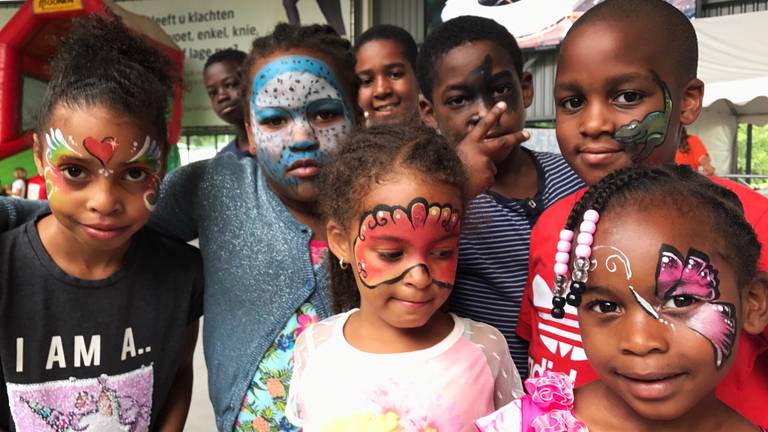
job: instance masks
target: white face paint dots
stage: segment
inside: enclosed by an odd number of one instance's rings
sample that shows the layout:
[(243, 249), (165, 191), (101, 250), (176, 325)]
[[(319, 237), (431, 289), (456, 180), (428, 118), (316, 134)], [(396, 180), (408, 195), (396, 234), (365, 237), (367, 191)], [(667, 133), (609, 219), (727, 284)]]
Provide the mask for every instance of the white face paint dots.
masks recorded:
[(252, 88), (251, 101), (251, 126), (259, 163), (267, 176), (280, 186), (296, 189), (303, 182), (314, 181), (327, 155), (351, 130), (354, 123), (350, 104), (330, 67), (320, 60), (305, 56), (286, 56), (269, 63), (256, 72)]

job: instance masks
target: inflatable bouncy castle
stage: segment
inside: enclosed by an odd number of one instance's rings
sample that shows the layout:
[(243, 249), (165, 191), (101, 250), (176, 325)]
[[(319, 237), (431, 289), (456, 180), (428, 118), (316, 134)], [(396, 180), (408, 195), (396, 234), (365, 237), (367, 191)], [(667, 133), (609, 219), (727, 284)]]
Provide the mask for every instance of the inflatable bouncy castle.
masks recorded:
[[(28, 0), (0, 31), (0, 185), (9, 183), (13, 177), (13, 170), (17, 167), (25, 168), (30, 175), (36, 172), (31, 151), (33, 140), (32, 136), (37, 110), (49, 78), (48, 64), (56, 51), (58, 38), (67, 32), (74, 18), (86, 14), (119, 15), (127, 27), (141, 36), (168, 56), (178, 77), (182, 77), (184, 56), (181, 50), (162, 29), (150, 18), (132, 13), (109, 0)], [(182, 84), (180, 80), (175, 87), (168, 129), (170, 143), (175, 144), (179, 139), (182, 109)], [(169, 168), (175, 164), (169, 162)]]

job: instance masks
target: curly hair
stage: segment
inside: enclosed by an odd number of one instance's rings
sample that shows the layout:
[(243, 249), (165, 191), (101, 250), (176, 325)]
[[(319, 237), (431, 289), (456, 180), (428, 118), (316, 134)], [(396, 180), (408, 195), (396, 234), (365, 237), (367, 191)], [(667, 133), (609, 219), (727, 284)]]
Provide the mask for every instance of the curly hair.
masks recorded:
[[(341, 85), (348, 91), (348, 95), (353, 101), (356, 97), (358, 82), (354, 71), (356, 60), (351, 43), (342, 37), (330, 26), (317, 24), (302, 26), (279, 23), (269, 35), (257, 38), (253, 41), (251, 50), (243, 64), (244, 83), (242, 91), (243, 110), (246, 121), (250, 119), (250, 97), (253, 83), (249, 76), (254, 65), (258, 60), (276, 52), (294, 49), (304, 49), (318, 52), (332, 61), (332, 67)], [(355, 110), (357, 104), (351, 104)]]
[(718, 228), (708, 231), (718, 237), (723, 257), (735, 267), (739, 285), (743, 288), (756, 274), (761, 246), (752, 227), (744, 217), (742, 205), (737, 195), (731, 191), (714, 183), (706, 177), (696, 173), (686, 165), (671, 165), (653, 166), (638, 166), (621, 169), (609, 174), (587, 191), (573, 208), (567, 220), (565, 228), (573, 231), (579, 225), (586, 210), (591, 209), (597, 210), (601, 215), (609, 213), (613, 210), (652, 203), (655, 208), (665, 208), (683, 212), (695, 208), (697, 213), (708, 215), (711, 219), (710, 225)]
[(102, 106), (136, 119), (140, 124), (151, 126), (166, 153), (169, 149), (166, 115), (173, 85), (179, 77), (172, 76), (170, 59), (127, 29), (118, 16), (102, 17), (94, 15), (74, 20), (68, 34), (62, 38), (51, 64), (51, 79), (42, 100), (37, 119), (37, 131), (42, 132), (47, 129), (54, 109), (61, 105), (73, 109), (95, 106)]
[[(375, 126), (357, 129), (346, 139), (332, 155), (330, 161), (322, 170), (319, 183), (321, 193), (319, 202), (321, 212), (325, 220), (335, 220), (347, 233), (351, 229), (357, 229), (351, 225), (363, 211), (360, 204), (373, 188), (385, 181), (399, 168), (426, 176), (430, 179), (456, 188), (463, 203), (466, 198), (465, 192), (466, 176), (462, 164), (455, 151), (442, 136), (423, 126)], [(359, 306), (360, 298), (353, 272), (350, 268), (342, 270), (336, 257), (331, 254), (328, 262), (331, 278), (332, 305), (335, 312), (341, 312)]]

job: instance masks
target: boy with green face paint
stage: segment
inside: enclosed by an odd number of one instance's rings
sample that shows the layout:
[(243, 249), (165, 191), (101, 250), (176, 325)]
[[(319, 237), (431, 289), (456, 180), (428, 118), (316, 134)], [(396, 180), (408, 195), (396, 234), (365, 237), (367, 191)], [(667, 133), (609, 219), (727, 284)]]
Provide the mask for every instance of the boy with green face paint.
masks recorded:
[[(613, 170), (637, 164), (658, 165), (673, 162), (682, 127), (695, 121), (701, 109), (704, 84), (696, 77), (698, 55), (695, 31), (686, 17), (674, 7), (661, 0), (609, 0), (589, 10), (574, 25), (562, 43), (555, 86), (557, 138), (562, 152), (569, 165), (591, 186)], [(577, 387), (595, 378), (582, 347), (575, 307), (569, 306), (565, 308), (565, 321), (552, 318), (555, 255), (559, 232), (573, 206), (583, 194), (582, 190), (563, 199), (545, 211), (532, 232), (528, 279), (517, 333), (530, 342), (530, 376), (540, 376), (547, 370), (563, 372), (575, 379)], [(768, 378), (768, 334), (757, 335), (741, 335), (739, 349), (732, 372), (718, 385), (718, 397), (754, 422), (760, 424), (768, 423), (768, 415), (762, 407), (768, 400), (768, 389), (764, 384)], [(711, 177), (712, 181), (729, 189), (738, 195), (744, 208), (745, 217), (752, 225), (762, 245), (768, 238), (768, 200), (753, 191), (727, 180)], [(764, 247), (759, 264), (761, 270), (768, 269), (768, 255)]]

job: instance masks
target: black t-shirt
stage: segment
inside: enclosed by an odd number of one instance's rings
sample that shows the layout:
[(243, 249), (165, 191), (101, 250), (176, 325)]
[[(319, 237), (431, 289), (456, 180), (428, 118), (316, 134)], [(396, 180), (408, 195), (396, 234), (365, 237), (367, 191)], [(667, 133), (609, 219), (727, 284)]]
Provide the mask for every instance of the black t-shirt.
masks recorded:
[(33, 221), (0, 235), (0, 385), (0, 430), (37, 431), (87, 430), (92, 431), (152, 431), (177, 372), (179, 352), (186, 327), (201, 316), (203, 275), (200, 254), (196, 249), (186, 244), (166, 238), (146, 227), (135, 234), (119, 271), (105, 279), (94, 281), (81, 280), (64, 273), (45, 251)]

